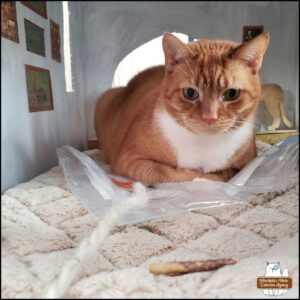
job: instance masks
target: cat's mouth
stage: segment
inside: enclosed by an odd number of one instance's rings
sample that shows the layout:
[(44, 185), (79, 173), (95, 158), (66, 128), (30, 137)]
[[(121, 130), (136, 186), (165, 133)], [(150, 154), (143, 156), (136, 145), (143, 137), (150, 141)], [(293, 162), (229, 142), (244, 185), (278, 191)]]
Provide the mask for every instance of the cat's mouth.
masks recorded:
[(212, 134), (223, 133), (227, 133), (232, 132), (238, 129), (244, 123), (240, 121), (235, 117), (233, 117), (229, 119), (221, 118), (209, 124), (200, 119), (190, 118), (181, 118), (177, 120), (180, 124), (190, 131), (196, 134), (205, 133)]
[(239, 129), (242, 126), (248, 122), (238, 119), (240, 118), (235, 117), (231, 117), (233, 118), (221, 119), (217, 120), (217, 121), (210, 125), (208, 125), (209, 129), (215, 132), (225, 133), (228, 132), (232, 132)]
[(229, 120), (222, 120), (216, 121), (211, 124), (208, 124), (202, 121), (200, 121), (195, 127), (195, 123), (190, 124), (189, 129), (195, 133), (203, 133), (203, 132), (211, 134), (222, 133), (228, 133), (236, 130), (240, 127), (240, 123), (236, 123), (236, 119), (233, 119)]

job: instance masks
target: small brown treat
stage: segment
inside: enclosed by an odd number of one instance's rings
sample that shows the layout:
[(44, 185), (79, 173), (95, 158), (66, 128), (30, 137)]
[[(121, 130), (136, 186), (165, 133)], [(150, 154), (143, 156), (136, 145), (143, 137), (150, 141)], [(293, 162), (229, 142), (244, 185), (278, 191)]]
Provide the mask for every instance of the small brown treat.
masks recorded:
[(227, 259), (217, 259), (213, 260), (195, 261), (175, 262), (152, 264), (149, 267), (149, 271), (154, 274), (159, 275), (166, 275), (171, 276), (180, 275), (188, 273), (197, 272), (211, 271), (227, 265), (231, 265), (236, 263), (237, 261), (231, 258)]

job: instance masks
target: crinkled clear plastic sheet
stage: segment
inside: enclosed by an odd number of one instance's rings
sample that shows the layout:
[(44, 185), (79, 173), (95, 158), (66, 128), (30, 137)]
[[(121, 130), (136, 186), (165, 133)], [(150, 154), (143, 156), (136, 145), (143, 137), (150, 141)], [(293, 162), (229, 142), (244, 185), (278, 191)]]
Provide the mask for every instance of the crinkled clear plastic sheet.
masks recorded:
[[(200, 179), (189, 182), (159, 184), (152, 188), (145, 188), (149, 199), (145, 206), (133, 210), (121, 219), (118, 225), (131, 224), (163, 216), (173, 215), (204, 208), (225, 206), (226, 205), (244, 203), (255, 194), (279, 190), (288, 185), (290, 176), (299, 163), (299, 135), (294, 135), (278, 142), (254, 159), (227, 183)], [(59, 163), (63, 170), (65, 178), (71, 190), (82, 202), (85, 207), (99, 218), (117, 201), (126, 201), (127, 197), (131, 196), (132, 192), (118, 187), (114, 184), (106, 172), (89, 157), (83, 153), (69, 146), (57, 149)]]

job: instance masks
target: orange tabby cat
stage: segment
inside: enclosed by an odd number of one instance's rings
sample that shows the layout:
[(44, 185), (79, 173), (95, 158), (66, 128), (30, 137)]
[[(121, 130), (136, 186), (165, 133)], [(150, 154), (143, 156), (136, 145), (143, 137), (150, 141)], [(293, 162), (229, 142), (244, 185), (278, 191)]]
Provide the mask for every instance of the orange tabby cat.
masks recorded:
[(111, 164), (113, 173), (137, 180), (147, 185), (167, 182), (189, 181), (198, 177), (226, 181), (256, 156), (256, 152), (253, 129), (254, 116), (260, 95), (260, 83), (258, 74), (269, 39), (268, 33), (264, 33), (241, 45), (232, 41), (202, 40), (185, 44), (170, 33), (165, 33), (163, 37), (163, 48), (165, 55), (165, 65), (148, 69), (137, 75), (124, 87), (108, 89), (98, 100), (95, 113), (95, 126), (98, 139), (106, 161)]

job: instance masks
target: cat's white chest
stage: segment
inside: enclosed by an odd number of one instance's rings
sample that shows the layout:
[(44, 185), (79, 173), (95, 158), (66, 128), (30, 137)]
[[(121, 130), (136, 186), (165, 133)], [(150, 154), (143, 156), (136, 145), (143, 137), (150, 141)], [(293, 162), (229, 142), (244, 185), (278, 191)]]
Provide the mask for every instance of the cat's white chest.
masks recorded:
[(252, 132), (252, 124), (246, 123), (237, 130), (230, 133), (218, 133), (210, 134), (204, 133), (198, 134), (194, 134), (178, 124), (166, 111), (156, 111), (155, 116), (157, 124), (160, 128), (164, 136), (176, 154), (178, 167), (184, 168), (201, 169), (205, 172), (212, 172), (224, 168), (231, 157), (248, 139)]

